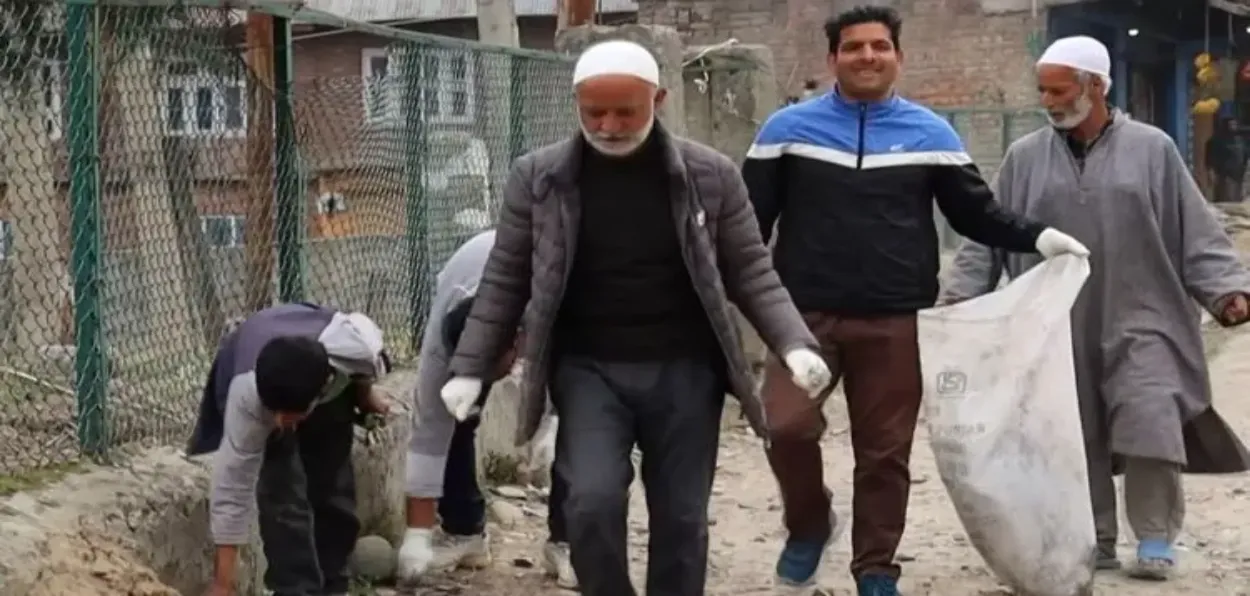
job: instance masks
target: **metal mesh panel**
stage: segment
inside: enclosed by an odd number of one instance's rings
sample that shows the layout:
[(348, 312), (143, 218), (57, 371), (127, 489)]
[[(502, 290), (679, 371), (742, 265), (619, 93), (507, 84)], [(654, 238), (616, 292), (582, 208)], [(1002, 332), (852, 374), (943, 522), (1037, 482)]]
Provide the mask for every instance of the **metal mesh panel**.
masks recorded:
[[(368, 313), (383, 327), (394, 361), (412, 363), (435, 273), (460, 243), (493, 224), (511, 158), (570, 134), (576, 127), (568, 86), (572, 64), (558, 55), (496, 48), (352, 22), (314, 11), (284, 12), (279, 4), (258, 7), (289, 20), (298, 32), (293, 38), (280, 18), (273, 61), (245, 44), (244, 13), (190, 3), (159, 7), (35, 0), (0, 5), (0, 154), (0, 476), (72, 461), (84, 454), (110, 456), (126, 445), (183, 444), (191, 430), (202, 385), (219, 339), (250, 312), (279, 301), (311, 301)], [(336, 62), (317, 48), (331, 48), (352, 58)]]

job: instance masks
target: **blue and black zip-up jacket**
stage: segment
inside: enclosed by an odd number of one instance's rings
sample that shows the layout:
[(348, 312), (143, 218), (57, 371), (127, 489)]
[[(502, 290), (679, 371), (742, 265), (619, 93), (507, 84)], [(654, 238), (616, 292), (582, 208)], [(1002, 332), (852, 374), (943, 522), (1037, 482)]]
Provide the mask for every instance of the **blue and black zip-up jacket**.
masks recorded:
[(833, 92), (776, 111), (764, 124), (747, 155), (742, 171), (766, 242), (779, 220), (774, 257), (776, 269), (800, 311), (858, 315), (913, 312), (933, 305), (938, 294), (939, 245), (933, 217), (934, 199), (956, 232), (982, 244), (1015, 252), (1034, 252), (1036, 239), (1044, 227), (1002, 210), (951, 125), (929, 109), (899, 97), (873, 103), (852, 102)]

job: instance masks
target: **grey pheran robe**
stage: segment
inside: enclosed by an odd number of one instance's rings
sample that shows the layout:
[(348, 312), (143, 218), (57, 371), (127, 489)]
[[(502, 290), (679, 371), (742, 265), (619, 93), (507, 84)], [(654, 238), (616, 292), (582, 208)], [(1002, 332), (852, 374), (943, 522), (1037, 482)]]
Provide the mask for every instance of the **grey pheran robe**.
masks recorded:
[[(1029, 134), (1010, 145), (996, 181), (996, 196), (1006, 207), (1073, 235), (1091, 249), (1091, 276), (1071, 311), (1077, 381), (1087, 452), (1160, 459), (1183, 464), (1190, 473), (1232, 473), (1250, 468), (1246, 449), (1213, 409), (1196, 302), (1210, 311), (1217, 300), (1232, 292), (1250, 292), (1250, 275), (1207, 205), (1172, 140), (1160, 130), (1120, 114), (1090, 150), (1082, 173), (1061, 134), (1048, 127)], [(1013, 278), (1040, 262), (1040, 255), (1004, 254), (965, 240), (944, 283), (942, 300), (962, 300), (993, 290), (1002, 272)]]

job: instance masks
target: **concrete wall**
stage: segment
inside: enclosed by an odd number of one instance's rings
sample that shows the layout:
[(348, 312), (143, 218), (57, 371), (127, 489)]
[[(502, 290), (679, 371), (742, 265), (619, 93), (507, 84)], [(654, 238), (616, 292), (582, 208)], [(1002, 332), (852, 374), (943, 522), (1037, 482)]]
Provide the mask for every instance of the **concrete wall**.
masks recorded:
[(583, 26), (566, 29), (557, 34), (555, 46), (556, 51), (575, 56), (588, 47), (602, 41), (614, 39), (624, 39), (633, 41), (647, 48), (655, 56), (660, 68), (661, 86), (669, 92), (658, 116), (671, 133), (687, 136), (683, 76), (683, 50), (682, 41), (675, 30), (662, 26), (623, 25), (618, 27), (602, 26)]
[(685, 66), (683, 71), (685, 108), (688, 136), (711, 146), (741, 163), (759, 127), (776, 108), (779, 103), (772, 52), (767, 45), (735, 45), (731, 46), (690, 46), (685, 49)]
[[(176, 596), (202, 593), (212, 574), (212, 544), (208, 537), (207, 491), (209, 470), (207, 461), (188, 459), (174, 449), (164, 448), (144, 453), (121, 468), (90, 469), (37, 491), (19, 493), (0, 502), (0, 596)], [(364, 533), (385, 535), (395, 543), (403, 529), (403, 456), (409, 430), (407, 420), (401, 413), (371, 446), (358, 440), (353, 456), (357, 476), (358, 508)], [(264, 564), (256, 536), (243, 552), (239, 594), (259, 594)], [(414, 378), (412, 371), (400, 370), (383, 380), (378, 386), (406, 405)]]
[(907, 95), (934, 106), (992, 105), (1006, 107), (1034, 107), (1036, 100), (1031, 74), (1032, 46), (1045, 32), (1046, 7), (1075, 0), (1037, 0), (1035, 12), (1032, 0), (859, 0), (639, 0), (639, 23), (673, 27), (688, 45), (713, 45), (734, 38), (745, 44), (767, 44), (776, 61), (775, 78), (783, 95), (797, 94), (807, 77), (830, 82), (825, 63), (828, 48), (822, 25), (831, 15), (859, 4), (880, 4), (894, 6), (904, 18), (902, 46), (907, 55), (900, 89)]

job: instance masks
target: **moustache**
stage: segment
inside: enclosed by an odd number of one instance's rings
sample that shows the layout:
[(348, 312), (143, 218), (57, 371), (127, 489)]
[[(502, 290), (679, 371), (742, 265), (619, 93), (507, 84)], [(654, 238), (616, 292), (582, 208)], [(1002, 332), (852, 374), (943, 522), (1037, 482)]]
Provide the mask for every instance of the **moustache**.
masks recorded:
[(592, 136), (596, 141), (609, 142), (618, 142), (631, 141), (637, 139), (638, 135), (635, 134), (627, 135), (614, 134), (610, 135), (597, 134)]

